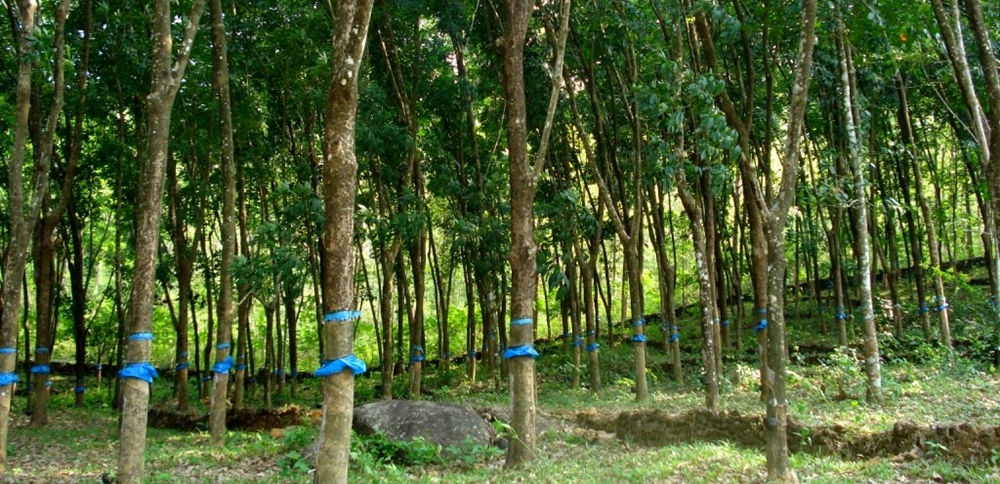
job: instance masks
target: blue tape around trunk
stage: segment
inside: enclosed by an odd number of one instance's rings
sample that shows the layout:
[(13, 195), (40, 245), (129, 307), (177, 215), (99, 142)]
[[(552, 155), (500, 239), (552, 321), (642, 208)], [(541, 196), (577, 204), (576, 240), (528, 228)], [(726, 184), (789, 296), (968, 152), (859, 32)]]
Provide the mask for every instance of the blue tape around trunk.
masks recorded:
[(33, 374), (47, 374), (51, 373), (50, 367), (48, 365), (40, 364), (36, 364), (31, 367), (30, 372)]
[(220, 343), (216, 345), (216, 349), (219, 350), (223, 350), (231, 348), (231, 344), (227, 342), (225, 343)]
[(320, 368), (314, 372), (314, 376), (319, 377), (323, 377), (333, 375), (349, 369), (356, 376), (364, 373), (367, 369), (365, 362), (354, 355), (350, 354), (342, 358), (324, 361)]
[(639, 334), (637, 335), (633, 335), (630, 340), (631, 342), (636, 343), (643, 343), (647, 341), (646, 336), (645, 334)]
[(324, 318), (324, 322), (343, 322), (350, 321), (356, 319), (360, 317), (361, 311), (341, 310), (325, 314)]
[(217, 362), (213, 365), (213, 372), (218, 373), (228, 373), (234, 365), (234, 361), (231, 356), (227, 356), (223, 361)]
[(519, 318), (511, 320), (510, 324), (513, 326), (518, 326), (531, 325), (534, 321), (530, 318)]
[(142, 380), (148, 383), (152, 384), (154, 379), (158, 376), (155, 368), (151, 366), (147, 360), (146, 362), (136, 362), (126, 364), (124, 368), (119, 371), (119, 378), (134, 378)]
[(643, 318), (639, 318), (639, 319), (634, 320), (632, 324), (634, 326), (641, 326), (645, 324), (646, 322), (647, 321)]
[(755, 333), (759, 333), (762, 331), (766, 330), (768, 326), (768, 320), (766, 319), (762, 319), (755, 327), (754, 329)]
[(78, 394), (81, 394), (85, 392), (86, 388), (86, 386), (82, 386), (82, 385), (74, 388), (74, 392)]
[(595, 342), (596, 343), (588, 344), (586, 348), (588, 352), (592, 352), (597, 350), (600, 348), (600, 344)]
[(526, 357), (537, 358), (539, 355), (532, 345), (521, 345), (507, 349), (503, 354), (503, 359), (510, 359), (520, 357)]
[(675, 342), (679, 341), (680, 337), (680, 334), (676, 332), (675, 332), (671, 334), (669, 338), (669, 342)]
[(37, 347), (35, 350), (35, 352), (40, 353), (49, 353), (49, 348), (45, 347)]
[(129, 335), (128, 340), (131, 341), (153, 341), (153, 334), (150, 332), (136, 332), (138, 333), (133, 333)]
[(190, 363), (186, 362), (178, 364), (175, 367), (175, 371), (181, 371), (189, 368), (190, 367)]
[(10, 385), (19, 381), (19, 378), (17, 374), (13, 372), (8, 373), (0, 373), (0, 387)]
[(4, 348), (0, 348), (0, 354), (16, 354), (16, 348), (8, 347), (2, 347)]

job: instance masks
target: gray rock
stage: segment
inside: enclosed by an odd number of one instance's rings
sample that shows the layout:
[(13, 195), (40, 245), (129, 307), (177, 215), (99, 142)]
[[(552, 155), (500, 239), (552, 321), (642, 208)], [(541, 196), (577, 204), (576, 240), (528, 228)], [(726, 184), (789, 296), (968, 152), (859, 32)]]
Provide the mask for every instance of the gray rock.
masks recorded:
[(358, 434), (365, 435), (380, 433), (393, 440), (408, 441), (421, 436), (425, 441), (438, 444), (445, 450), (450, 446), (462, 447), (469, 444), (486, 446), (492, 444), (495, 437), (494, 428), (471, 408), (456, 404), (421, 401), (393, 400), (365, 404), (354, 409), (353, 428)]

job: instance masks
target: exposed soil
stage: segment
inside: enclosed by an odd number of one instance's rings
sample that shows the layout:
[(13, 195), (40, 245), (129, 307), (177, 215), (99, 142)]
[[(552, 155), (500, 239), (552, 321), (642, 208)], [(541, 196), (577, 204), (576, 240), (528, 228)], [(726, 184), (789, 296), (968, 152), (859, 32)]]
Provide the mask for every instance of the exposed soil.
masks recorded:
[[(965, 424), (924, 427), (905, 420), (897, 422), (890, 431), (854, 435), (845, 425), (807, 427), (794, 419), (790, 419), (788, 427), (789, 451), (836, 455), (852, 459), (866, 459), (876, 457), (887, 457), (906, 460), (928, 457), (941, 457), (955, 459), (965, 462), (980, 462), (989, 460), (1000, 447), (1000, 427), (976, 426)], [(660, 446), (701, 441), (726, 441), (749, 447), (763, 448), (765, 441), (763, 418), (760, 414), (745, 415), (735, 411), (728, 411), (714, 414), (701, 410), (678, 414), (671, 414), (657, 410), (624, 411), (616, 416), (603, 415), (592, 409), (576, 414), (576, 425), (593, 430), (614, 433), (618, 439), (645, 446)]]
[[(226, 416), (226, 429), (238, 429), (252, 431), (258, 431), (288, 427), (301, 424), (307, 413), (305, 409), (296, 405), (289, 405), (279, 408), (252, 408), (237, 410), (228, 409)], [(171, 406), (155, 406), (149, 410), (148, 426), (155, 428), (189, 431), (203, 430), (207, 428), (208, 415), (199, 413), (181, 413)]]

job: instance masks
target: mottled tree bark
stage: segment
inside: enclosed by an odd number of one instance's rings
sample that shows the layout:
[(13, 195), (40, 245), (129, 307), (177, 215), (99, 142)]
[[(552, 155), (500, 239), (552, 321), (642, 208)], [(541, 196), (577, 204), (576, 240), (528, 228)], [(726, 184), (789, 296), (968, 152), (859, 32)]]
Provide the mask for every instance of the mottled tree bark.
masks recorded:
[[(127, 343), (126, 366), (148, 376), (149, 361), (151, 350), (151, 338), (154, 287), (166, 162), (168, 150), (172, 106), (188, 63), (189, 56), (204, 8), (204, 0), (194, 0), (177, 60), (173, 63), (171, 25), (173, 21), (168, 0), (155, 0), (152, 9), (152, 78), (151, 93), (146, 97), (147, 120), (147, 142), (146, 159), (140, 164), (139, 185), (135, 206), (136, 222), (135, 258), (127, 331), (130, 335)], [(121, 379), (122, 393), (122, 417), (119, 435), (118, 480), (120, 484), (140, 483), (144, 475), (144, 459), (147, 411), (149, 402), (150, 384), (146, 379), (122, 375)]]

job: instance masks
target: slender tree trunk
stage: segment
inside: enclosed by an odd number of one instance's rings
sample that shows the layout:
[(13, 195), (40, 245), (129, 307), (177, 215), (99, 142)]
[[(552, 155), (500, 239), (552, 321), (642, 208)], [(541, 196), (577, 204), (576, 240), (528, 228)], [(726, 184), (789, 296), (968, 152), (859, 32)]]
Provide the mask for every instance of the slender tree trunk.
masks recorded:
[(860, 297), (861, 301), (864, 337), (863, 349), (865, 358), (864, 365), (867, 381), (867, 398), (869, 402), (877, 404), (882, 403), (881, 365), (877, 337), (877, 329), (874, 315), (871, 260), (871, 246), (869, 237), (865, 173), (857, 130), (860, 119), (858, 112), (856, 87), (851, 49), (847, 36), (846, 29), (841, 21), (839, 28), (840, 32), (838, 46), (840, 60), (843, 116), (846, 129), (848, 150), (850, 154), (854, 196), (857, 213), (855, 220), (856, 245), (858, 250)]
[[(69, 0), (62, 0), (55, 11), (54, 49), (55, 67), (53, 75), (54, 93), (41, 142), (41, 152), (36, 154), (32, 174), (32, 186), (25, 201), (23, 179), (28, 135), (33, 62), (19, 62), (15, 95), (16, 99), (13, 144), (7, 167), (8, 176), (7, 195), (9, 218), (9, 243), (4, 259), (3, 283), (0, 292), (0, 301), (4, 301), (0, 324), (0, 388), (11, 387), (0, 392), (0, 472), (6, 472), (8, 435), (11, 403), (18, 379), (16, 372), (17, 325), (21, 310), (22, 282), (32, 235), (46, 196), (56, 122), (62, 108), (64, 79), (63, 69), (64, 45), (63, 29), (69, 8)], [(38, 4), (34, 0), (8, 6), (17, 45), (17, 59), (33, 59), (36, 54), (34, 32)]]
[(152, 89), (146, 100), (147, 118), (147, 156), (140, 168), (139, 187), (135, 206), (136, 232), (134, 271), (129, 309), (127, 363), (120, 374), (122, 382), (122, 421), (120, 429), (117, 481), (121, 484), (130, 484), (141, 482), (144, 472), (145, 438), (150, 387), (156, 371), (149, 364), (152, 342), (153, 293), (159, 236), (165, 164), (168, 153), (171, 111), (188, 59), (204, 6), (204, 0), (195, 0), (190, 13), (176, 64), (172, 60), (172, 45), (170, 4), (169, 0), (155, 0), (152, 9)]
[(357, 315), (350, 310), (354, 304), (353, 236), (354, 230), (354, 202), (357, 186), (357, 163), (355, 151), (355, 125), (358, 97), (357, 77), (365, 46), (373, 0), (344, 0), (337, 3), (333, 18), (332, 69), (327, 95), (323, 148), (324, 159), (322, 192), (326, 223), (323, 238), (323, 285), (325, 362), (315, 374), (323, 379), (323, 419), (320, 431), (317, 458), (316, 481), (322, 483), (347, 484), (354, 394), (354, 375), (365, 371), (365, 365), (353, 355), (354, 326), (350, 323)]
[(221, 158), (223, 186), (222, 237), (222, 251), (220, 261), (220, 293), (218, 303), (217, 347), (215, 358), (213, 387), (209, 423), (210, 436), (213, 444), (221, 446), (224, 442), (229, 372), (234, 363), (231, 355), (233, 311), (233, 279), (230, 267), (234, 261), (236, 243), (235, 216), (235, 167), (231, 113), (226, 37), (221, 0), (210, 0), (210, 12), (213, 52), (213, 82), (219, 98), (222, 154)]

